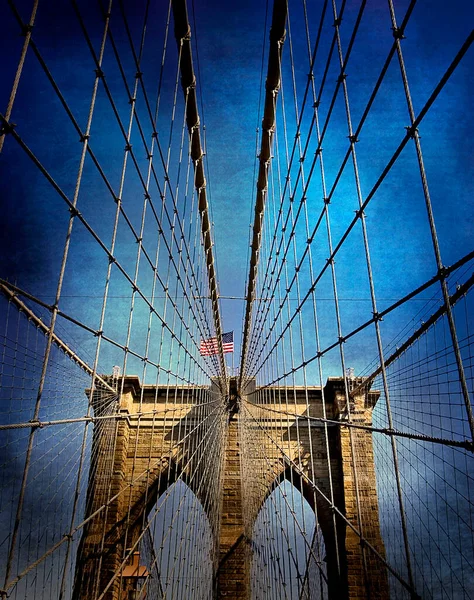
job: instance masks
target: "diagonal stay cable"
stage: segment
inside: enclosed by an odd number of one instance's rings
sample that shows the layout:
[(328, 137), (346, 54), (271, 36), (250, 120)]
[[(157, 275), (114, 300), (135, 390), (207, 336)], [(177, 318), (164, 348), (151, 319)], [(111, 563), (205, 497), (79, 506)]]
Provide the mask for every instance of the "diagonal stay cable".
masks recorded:
[[(163, 233), (161, 221), (157, 214), (148, 190), (147, 184), (141, 171), (127, 132), (118, 111), (117, 106), (103, 71), (98, 63), (97, 56), (90, 36), (76, 0), (71, 0), (86, 42), (98, 72), (121, 134), (126, 144), (125, 153), (130, 156), (141, 185), (148, 200), (161, 234)], [(173, 222), (166, 205), (164, 192), (161, 188), (153, 164), (151, 160), (152, 156), (146, 143), (135, 106), (134, 96), (130, 92), (124, 73), (120, 57), (110, 31), (109, 35), (130, 103), (133, 108), (133, 116), (138, 125), (145, 151), (150, 160), (150, 165), (157, 188), (162, 201), (162, 207), (172, 234), (171, 247), (176, 238)], [(153, 132), (152, 137), (156, 140), (165, 176), (165, 183), (169, 182), (168, 164), (165, 160), (164, 155), (159, 142), (154, 120), (152, 119)], [(186, 298), (187, 294), (184, 288), (184, 284), (180, 279), (175, 259), (164, 235), (163, 238), (170, 256), (171, 263), (177, 275)], [(177, 217), (182, 237), (184, 233), (177, 209), (176, 200), (169, 186), (168, 191), (172, 198), (174, 210), (173, 214)], [(115, 197), (115, 201), (119, 204), (120, 212), (125, 219), (130, 228), (132, 223), (125, 216), (121, 197)], [(142, 79), (139, 63), (132, 44), (132, 48), (135, 60), (137, 81)], [(190, 259), (189, 249), (185, 242), (186, 256)], [(194, 270), (191, 262), (191, 268), (194, 280), (196, 281)], [(132, 228), (132, 232), (138, 241), (137, 233)], [(158, 274), (148, 257), (151, 268)], [(108, 12), (103, 12), (104, 19), (108, 16)], [(182, 263), (184, 258), (181, 254), (179, 259)], [(146, 97), (146, 92), (142, 84), (142, 90)], [(142, 245), (142, 250), (145, 256), (144, 249)], [(183, 322), (181, 315), (179, 319)], [(146, 107), (149, 108), (149, 102)]]
[[(32, 31), (34, 26), (38, 4), (38, 0), (34, 0), (29, 22), (23, 25), (22, 32), (24, 36), (24, 41), (13, 84), (5, 114), (7, 120), (9, 120), (12, 112), (14, 103), (23, 69), (29, 45), (30, 45)], [(5, 134), (0, 131), (0, 155), (2, 151), (5, 139)]]
[[(124, 344), (85, 324), (58, 308), (57, 315), (66, 320), (97, 337), (101, 335), (102, 339), (123, 351), (126, 349)], [(135, 351), (131, 348), (127, 348), (128, 353), (143, 361), (147, 364), (175, 377), (184, 383), (193, 384), (193, 380), (187, 379), (178, 373), (174, 372), (170, 369), (164, 369), (160, 364), (141, 354)], [(34, 302), (40, 306), (51, 312), (53, 311), (53, 306), (48, 304), (5, 280), (0, 279), (0, 284), (12, 290), (15, 294), (20, 295)], [(199, 370), (208, 377), (212, 375), (200, 365), (198, 365)], [(197, 363), (193, 356), (188, 351), (188, 354), (193, 362)], [(157, 312), (150, 310), (153, 315)], [(159, 316), (160, 322), (162, 322), (162, 318)], [(193, 340), (195, 338), (190, 335)]]
[[(84, 143), (87, 151), (112, 197), (117, 202), (117, 195), (107, 177), (97, 158), (93, 152), (89, 140), (89, 136), (84, 133), (75, 118), (67, 102), (61, 92), (32, 37), (30, 45), (48, 79), (79, 136), (80, 142)], [(148, 192), (148, 188), (145, 184), (131, 147), (129, 151), (148, 200), (159, 229), (169, 253), (172, 253), (163, 231), (161, 220)], [(156, 118), (151, 115), (153, 130), (152, 138), (157, 143), (165, 172), (165, 179), (168, 180), (167, 170), (155, 125)], [(140, 237), (133, 227), (130, 220), (121, 203), (120, 212), (136, 240), (139, 244)], [(123, 136), (127, 140), (127, 134), (122, 124), (109, 89), (109, 99)], [(93, 58), (105, 87), (108, 91), (105, 79), (91, 42), (89, 45)], [(17, 21), (22, 29), (26, 27), (12, 0), (8, 0), (10, 7)], [(150, 159), (151, 170), (159, 193), (162, 198), (163, 194), (153, 163)], [(151, 269), (156, 272), (155, 265), (142, 245), (142, 251)], [(14, 126), (5, 124), (0, 129), (6, 136)], [(132, 96), (124, 77), (124, 82), (129, 100), (132, 104)], [(184, 234), (181, 221), (178, 214), (177, 218), (182, 237)], [(171, 219), (165, 205), (164, 210), (169, 224), (171, 227)], [(150, 158), (150, 152), (142, 134), (145, 150)], [(190, 253), (185, 241), (186, 254), (190, 259)], [(120, 72), (123, 73), (119, 57), (117, 56)], [(109, 37), (114, 47), (112, 35), (109, 27)], [(134, 113), (137, 123), (140, 123), (135, 108)], [(187, 299), (187, 293), (183, 286), (183, 282), (179, 280)], [(83, 29), (85, 37), (90, 40), (86, 29)], [(196, 282), (196, 277), (192, 266), (192, 277)], [(165, 288), (158, 273), (156, 273), (161, 285)], [(175, 270), (177, 270), (175, 258), (172, 262)], [(176, 210), (176, 202), (173, 195), (173, 203)], [(80, 12), (77, 17), (81, 22)], [(141, 134), (143, 128), (139, 127)], [(200, 299), (200, 293), (196, 295)], [(181, 255), (180, 260), (184, 260)], [(202, 302), (200, 302), (203, 312)], [(149, 105), (147, 97), (147, 106)]]
[[(360, 219), (362, 214), (376, 193), (407, 144), (412, 137), (413, 133), (426, 115), (466, 53), (474, 41), (474, 30), (468, 36), (446, 71), (433, 91), (415, 120), (412, 126), (408, 127), (405, 135), (394, 152), (366, 198), (341, 237), (333, 249), (319, 273), (311, 285), (306, 295), (296, 309), (291, 319), (286, 326), (287, 329), (306, 301), (314, 290), (324, 274), (331, 264), (352, 230)], [(281, 338), (285, 331), (284, 329), (279, 337)], [(264, 362), (268, 359), (269, 353), (263, 361)], [(263, 362), (258, 369), (260, 370), (263, 365)]]
[[(367, 378), (366, 383), (369, 384), (382, 372), (383, 368), (387, 368), (417, 340), (435, 323), (443, 316), (447, 314), (448, 310), (447, 304), (451, 307), (454, 306), (459, 299), (467, 294), (470, 289), (474, 284), (474, 273), (467, 281), (458, 287), (454, 294), (448, 297), (448, 303), (442, 305), (438, 310), (434, 313), (408, 338), (388, 357), (385, 359), (384, 364), (377, 367)], [(356, 395), (363, 386), (356, 386), (351, 392), (351, 396)]]
[[(303, 190), (301, 201), (304, 201), (318, 158), (322, 153), (322, 146), (336, 100), (338, 91), (343, 81), (342, 77), (350, 55), (349, 51), (352, 45), (357, 32), (354, 28), (351, 38), (351, 42), (345, 56), (343, 65), (335, 88), (322, 131), (318, 136), (318, 143), (313, 160), (311, 164), (308, 178)], [(354, 139), (357, 139), (361, 131), (395, 53), (397, 43), (394, 41), (371, 94), (359, 123), (354, 133)], [(348, 149), (339, 169), (330, 191), (324, 199), (325, 205), (330, 203), (351, 154), (352, 143), (349, 143)], [(309, 251), (309, 247), (312, 243), (323, 221), (325, 210), (324, 206), (308, 239), (308, 243), (297, 265), (297, 269), (300, 270)], [(416, 1), (412, 0), (399, 31), (404, 32)], [(311, 123), (305, 147), (301, 156), (302, 162), (305, 161), (311, 134), (314, 124), (316, 111)], [(285, 304), (296, 280), (297, 270), (289, 284), (281, 305)], [(267, 271), (273, 275), (277, 267), (277, 258), (281, 253), (282, 240), (275, 254), (275, 261), (273, 267), (269, 267)], [(274, 294), (282, 269), (281, 265), (276, 277), (273, 290)], [(317, 111), (320, 104), (321, 90), (314, 106)], [(288, 224), (289, 212), (286, 221), (282, 227), (286, 230)], [(295, 232), (295, 223), (290, 233), (290, 237)], [(264, 314), (268, 314), (269, 309), (267, 305)], [(269, 337), (267, 337), (263, 345), (267, 345)], [(272, 331), (275, 325), (275, 321), (269, 330)], [(286, 249), (282, 258), (286, 257), (287, 249)], [(325, 85), (323, 80), (321, 88)], [(259, 357), (252, 362), (253, 365)], [(276, 232), (273, 238), (276, 239)], [(254, 358), (254, 353), (250, 359)], [(299, 128), (296, 135), (298, 136)]]
[(268, 183), (268, 172), (271, 160), (272, 146), (276, 123), (276, 100), (280, 86), (281, 78), (281, 58), (283, 45), (285, 37), (285, 26), (287, 14), (287, 0), (275, 0), (274, 4), (270, 37), (268, 68), (267, 72), (264, 116), (262, 124), (262, 131), (261, 148), (259, 158), (259, 169), (255, 207), (252, 247), (250, 261), (246, 300), (246, 307), (244, 324), (239, 383), (239, 390), (242, 387), (248, 349), (252, 315), (252, 309), (256, 284), (257, 272)]
[[(50, 332), (50, 328), (27, 306), (19, 299), (15, 293), (0, 281), (0, 290), (16, 307), (20, 311), (26, 314), (31, 321), (47, 336)], [(93, 371), (92, 367), (79, 357), (76, 352), (65, 343), (54, 331), (52, 334), (53, 342), (63, 351), (66, 356), (71, 359), (83, 369), (87, 374), (92, 375)], [(116, 390), (111, 385), (98, 375), (96, 375), (96, 379), (103, 386), (114, 394), (116, 394)]]
[[(426, 282), (421, 286), (386, 309), (375, 315), (370, 319), (360, 326), (343, 336), (343, 341), (347, 340), (374, 323), (375, 320), (382, 318), (409, 300), (415, 295), (426, 289), (440, 280), (441, 276), (438, 274)], [(474, 282), (474, 276), (471, 276), (450, 298), (450, 303), (454, 304), (471, 288)], [(316, 354), (294, 369), (295, 371), (303, 367), (337, 347), (341, 341), (337, 340)], [(446, 270), (453, 273), (455, 269), (474, 257), (474, 251), (464, 257), (454, 265)], [(271, 385), (283, 379), (294, 371), (290, 371), (256, 390), (255, 392)], [(416, 337), (412, 339), (415, 335), (410, 337), (410, 345), (424, 333), (426, 329), (422, 326), (416, 333)], [(444, 303), (435, 314), (437, 319), (444, 314), (446, 308)], [(400, 354), (397, 350), (392, 361)], [(277, 339), (275, 346), (279, 343)]]
[[(104, 242), (80, 212), (73, 204), (66, 193), (60, 187), (44, 166), (11, 125), (5, 120), (4, 116), (0, 112), (0, 120), (9, 133), (18, 143), (59, 195), (66, 203), (70, 210), (92, 236), (107, 256), (109, 261), (115, 264), (127, 281), (133, 286), (133, 279), (117, 259), (110, 251)], [(138, 293), (149, 308), (158, 318), (162, 324), (169, 332), (173, 339), (176, 335), (169, 326), (162, 318), (143, 292), (139, 287)], [(195, 360), (190, 353), (184, 346), (182, 341), (178, 339), (178, 344), (184, 348), (186, 353), (190, 355), (191, 359)], [(194, 339), (195, 347), (199, 346)]]
[[(168, 252), (172, 256), (171, 249), (174, 242), (177, 246), (177, 237), (175, 230), (174, 221), (176, 220), (181, 238), (185, 251), (185, 255), (190, 262), (191, 270), (191, 276), (198, 290), (198, 284), (188, 242), (185, 236), (182, 219), (178, 210), (175, 193), (170, 185), (169, 164), (170, 141), (166, 160), (164, 155), (156, 128), (156, 123), (158, 111), (158, 100), (156, 112), (153, 116), (143, 79), (143, 74), (140, 68), (140, 57), (137, 56), (123, 2), (120, 2), (121, 13), (132, 53), (136, 69), (136, 84), (140, 86), (146, 105), (152, 129), (152, 147), (148, 147), (143, 128), (136, 107), (136, 91), (132, 93), (128, 84), (121, 58), (111, 29), (109, 29), (109, 37), (129, 102), (133, 107), (134, 120), (137, 126), (143, 146), (149, 161), (149, 171), (152, 176), (162, 201), (162, 213), (159, 218), (147, 185), (145, 192), (145, 198), (148, 202), (159, 228)], [(158, 149), (164, 173), (165, 185), (164, 191), (161, 187), (153, 160), (153, 149), (155, 145)], [(163, 212), (166, 218), (172, 234), (171, 247), (168, 243), (163, 231), (161, 223)], [(171, 220), (170, 214), (165, 202), (166, 194), (171, 197), (173, 208), (173, 217)], [(121, 211), (132, 233), (136, 236), (131, 223), (121, 205)], [(209, 337), (211, 333), (206, 320), (206, 332), (200, 331), (202, 337)], [(199, 305), (204, 314), (204, 306), (202, 300), (198, 295)], [(182, 56), (180, 51), (178, 61), (178, 76)], [(173, 257), (171, 261), (176, 272), (177, 268)], [(181, 262), (184, 264), (183, 254), (179, 252)], [(136, 241), (142, 245), (141, 237)], [(112, 95), (110, 94), (109, 99), (112, 105)], [(105, 10), (101, 4), (103, 13), (105, 18)], [(188, 99), (185, 91), (185, 103)], [(176, 103), (176, 95), (173, 104), (173, 107)], [(118, 114), (114, 111), (117, 118)]]
[[(370, 433), (380, 433), (387, 436), (392, 436), (410, 439), (459, 448), (474, 452), (474, 443), (469, 440), (457, 440), (421, 434), (416, 434), (396, 429), (370, 426), (352, 422), (311, 416), (304, 414), (300, 414), (273, 408), (264, 404), (253, 402), (243, 397), (244, 402), (259, 409), (288, 417), (297, 420), (319, 423), (323, 426), (326, 424), (331, 426), (351, 428), (369, 432)], [(357, 389), (361, 390), (368, 384), (365, 380)]]
[(201, 219), (201, 231), (205, 254), (213, 313), (214, 324), (217, 338), (219, 359), (221, 367), (221, 388), (225, 393), (226, 385), (225, 381), (226, 375), (226, 370), (222, 340), (222, 332), (216, 274), (212, 246), (211, 229), (206, 190), (206, 181), (204, 171), (204, 154), (201, 146), (200, 133), (200, 122), (197, 104), (196, 91), (196, 80), (193, 67), (191, 47), (191, 30), (188, 19), (186, 0), (172, 0), (172, 4), (175, 23), (175, 37), (181, 53), (181, 60), (180, 64), (182, 88), (186, 98), (186, 119), (190, 137), (191, 153), (195, 171), (195, 186), (198, 196), (198, 208)]
[[(81, 530), (86, 525), (108, 508), (117, 498), (121, 497), (138, 482), (149, 474), (148, 467), (138, 474), (135, 478), (98, 508), (79, 523), (70, 533), (63, 536), (40, 557), (31, 563), (20, 573), (13, 579), (6, 583), (4, 589), (0, 589), (0, 596), (4, 595), (16, 585), (23, 578), (59, 548), (72, 536)], [(218, 415), (223, 407), (218, 406), (212, 411), (206, 417), (191, 429), (169, 449), (169, 453), (178, 448), (196, 431), (202, 426), (203, 422), (207, 420), (215, 413), (219, 411)], [(161, 465), (162, 457), (153, 464), (157, 466)], [(183, 473), (186, 466), (184, 464)]]
[[(281, 455), (281, 459), (309, 484), (312, 489), (323, 499), (343, 522), (359, 537), (361, 537), (360, 532), (338, 507), (332, 503), (330, 499), (312, 479), (308, 475), (301, 466), (296, 463), (284, 450), (278, 443), (264, 428), (251, 412), (244, 405), (244, 409), (258, 427), (269, 440), (278, 450)], [(387, 561), (368, 540), (364, 540), (364, 545), (378, 558), (387, 569), (411, 594), (413, 599), (421, 600), (410, 585)]]
[[(284, 184), (280, 194), (280, 203), (275, 224), (273, 236), (269, 251), (268, 266), (266, 270), (262, 287), (269, 287), (274, 283), (272, 292), (274, 295), (285, 261), (281, 259), (281, 265), (276, 276), (274, 277), (277, 268), (278, 258), (281, 254), (284, 243), (284, 236), (281, 237), (277, 247), (277, 232), (282, 221), (281, 230), (283, 234), (287, 230), (291, 212), (291, 207), (283, 220), (283, 206), (288, 189), (290, 205), (293, 203), (301, 174), (299, 171), (293, 187), (295, 192), (291, 193), (291, 172), (299, 145), (304, 114), (311, 83), (314, 79), (314, 66), (320, 41), (327, 5), (327, 1), (323, 7), (318, 30), (318, 33), (313, 50), (309, 72), (293, 144), (288, 162)], [(323, 133), (318, 137), (318, 144), (303, 195), (300, 201), (299, 213), (305, 200), (306, 189), (309, 185), (319, 155), (322, 150), (321, 146), (327, 129), (329, 125), (341, 83), (338, 79), (330, 102), (323, 129)], [(313, 105), (313, 109), (317, 110), (320, 104), (335, 46), (336, 36), (334, 33), (327, 58), (318, 96)], [(304, 162), (316, 120), (316, 115), (314, 111), (310, 124), (304, 150), (301, 156), (300, 163)], [(254, 337), (253, 352), (249, 352), (249, 365), (256, 350), (257, 343), (263, 332), (261, 327), (259, 332)], [(262, 326), (269, 309), (267, 305), (261, 320)], [(342, 3), (341, 14), (344, 12), (345, 2)], [(256, 311), (258, 312), (262, 306), (260, 301)], [(298, 215), (292, 228), (292, 233), (298, 219)], [(284, 257), (286, 257), (288, 246), (284, 250)], [(349, 54), (346, 58), (346, 64), (349, 58)], [(354, 38), (356, 32), (352, 32)], [(274, 261), (272, 266), (272, 257)]]

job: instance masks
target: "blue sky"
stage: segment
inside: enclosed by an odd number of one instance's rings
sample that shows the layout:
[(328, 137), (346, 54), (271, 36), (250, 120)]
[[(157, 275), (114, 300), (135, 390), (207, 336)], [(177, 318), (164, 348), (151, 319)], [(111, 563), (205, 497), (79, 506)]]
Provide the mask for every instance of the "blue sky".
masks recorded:
[[(208, 187), (221, 295), (244, 297), (246, 290), (249, 239), (255, 196), (255, 169), (262, 112), (262, 83), (265, 79), (271, 4), (253, 1), (226, 2), (194, 0), (189, 6), (201, 122), (205, 129)], [(0, 158), (0, 275), (48, 303), (53, 302), (69, 215), (66, 205), (14, 140), (8, 137)], [(419, 127), (443, 262), (449, 266), (472, 250), (474, 203), (474, 142), (472, 116), (474, 50), (470, 48)], [(365, 211), (379, 311), (437, 274), (415, 150), (409, 142)], [(407, 354), (407, 365), (391, 374), (397, 426), (438, 435), (461, 435), (464, 411), (455, 370), (448, 371), (451, 349), (445, 320)], [(73, 127), (30, 48), (11, 117), (19, 134), (69, 197), (73, 196), (82, 145)], [(473, 27), (474, 5), (469, 1), (418, 0), (402, 43), (416, 115), (422, 108)], [(94, 79), (94, 64), (71, 5), (57, 0), (41, 0), (33, 38), (81, 128), (85, 127)], [(394, 58), (359, 137), (357, 151), (363, 199), (367, 196), (405, 134), (409, 119), (398, 64)], [(74, 224), (60, 308), (94, 329), (98, 327), (108, 259), (81, 224)], [(385, 0), (369, 0), (346, 71), (353, 123), (356, 127), (392, 43), (390, 16)], [(345, 334), (372, 317), (360, 224), (356, 224), (336, 259), (342, 330)], [(295, 132), (290, 42), (294, 52), (293, 64), (299, 108), (307, 79), (308, 67), (301, 4), (290, 3), (290, 23), (283, 53), (283, 87), (278, 100), (285, 99), (289, 144)], [(100, 84), (89, 142), (114, 190), (118, 190), (125, 145), (103, 88)], [(77, 207), (104, 242), (110, 244), (116, 205), (87, 157)], [(388, 315), (381, 324), (383, 345), (401, 342), (440, 306), (440, 289), (436, 285)], [(156, 1), (150, 12), (142, 67), (147, 94), (155, 102), (168, 4)], [(2, 9), (0, 111), (5, 112), (23, 39), (6, 2)], [(344, 101), (339, 91), (323, 144), (327, 190), (331, 189), (348, 144)], [(131, 293), (130, 285), (114, 270), (111, 278), (104, 330), (107, 335), (125, 345)], [(330, 210), (333, 244), (339, 240), (358, 206), (350, 162), (332, 196)], [(167, 149), (173, 103), (177, 49), (170, 30), (158, 123), (162, 148)], [(317, 289), (322, 348), (337, 341), (331, 277), (327, 270)], [(378, 357), (373, 328), (367, 328), (345, 344), (346, 364), (361, 372)], [(121, 120), (126, 123), (131, 109), (110, 43), (106, 45), (103, 68)], [(285, 168), (285, 145), (282, 112), (279, 107), (273, 167), (266, 218), (269, 225), (278, 210), (277, 161)], [(118, 3), (114, 1), (111, 25), (129, 84), (133, 87), (135, 70)], [(122, 199), (133, 226), (139, 228), (143, 194), (138, 177), (129, 164)], [(95, 353), (97, 338), (61, 321), (56, 331), (89, 360)], [(235, 330), (237, 365), (244, 301), (222, 299), (223, 331)], [(132, 272), (138, 245), (121, 218), (115, 253), (120, 263)], [(130, 347), (143, 356), (149, 310), (143, 301), (136, 302)], [(160, 330), (155, 321), (150, 357), (183, 374), (168, 338), (160, 351)], [(102, 25), (96, 1), (82, 0), (79, 5), (96, 51), (99, 45)], [(317, 221), (323, 205), (321, 181), (317, 173), (308, 188), (306, 205), (310, 230)], [(336, 54), (330, 63), (319, 111), (321, 123), (326, 119), (339, 71)], [(314, 71), (317, 91), (323, 75), (334, 29), (327, 18)], [(467, 339), (472, 329), (472, 297), (458, 303), (455, 312), (459, 336)], [(170, 178), (176, 178), (183, 107), (180, 88), (170, 161)], [(312, 244), (314, 273), (325, 267), (329, 244), (323, 226)], [(308, 304), (302, 311), (306, 359), (316, 353), (312, 307)], [(125, 2), (134, 44), (138, 44), (145, 1)], [(341, 32), (344, 53), (347, 48), (360, 3), (347, 0)], [(108, 372), (123, 360), (123, 352), (104, 342), (99, 361), (99, 372)], [(337, 347), (324, 358), (324, 377), (341, 374)], [(310, 35), (314, 42), (323, 2), (308, 3)], [(130, 139), (142, 171), (146, 171), (147, 160), (136, 126)], [(147, 219), (143, 242), (152, 254), (156, 244), (156, 226)], [(472, 273), (472, 262), (454, 274), (448, 281), (451, 292)], [(431, 371), (413, 368), (421, 358), (433, 359), (435, 376), (446, 377), (432, 388)], [(137, 277), (144, 294), (151, 294), (151, 273), (144, 266)], [(298, 277), (303, 295), (311, 283), (307, 262)], [(305, 248), (305, 222), (297, 225), (297, 255)], [(142, 361), (130, 357), (127, 372), (143, 376)], [(298, 304), (294, 287), (282, 318), (283, 322)], [(315, 360), (307, 369), (308, 383), (320, 383)], [(20, 0), (16, 3), (21, 16), (27, 20), (32, 2)], [(146, 109), (141, 92), (136, 100), (140, 119), (146, 124)], [(20, 398), (20, 409), (30, 413), (36, 387), (27, 399)], [(399, 23), (408, 7), (407, 0), (394, 2)], [(313, 114), (306, 110), (301, 133), (304, 140)], [(28, 351), (16, 368), (26, 380)], [(305, 174), (316, 148), (314, 136), (309, 143)], [(60, 373), (52, 377), (59, 390), (70, 381)], [(180, 179), (179, 207), (184, 207), (184, 180)], [(473, 365), (468, 346), (463, 346), (465, 365)], [(160, 261), (160, 274), (166, 279), (167, 257)], [(289, 276), (295, 264), (292, 247), (288, 259)], [(301, 360), (302, 350), (295, 342), (294, 361)], [(82, 400), (87, 381), (75, 385)], [(253, 340), (256, 355), (265, 341), (265, 332), (260, 342)], [(298, 318), (289, 332), (298, 340)], [(264, 249), (273, 235), (265, 228)], [(10, 321), (8, 333), (15, 337), (15, 321)], [(295, 192), (295, 207), (302, 197), (300, 188)], [(271, 379), (273, 371), (263, 369), (263, 378)], [(156, 300), (158, 313), (163, 310), (163, 299)], [(447, 351), (437, 360), (432, 350)], [(39, 379), (39, 361), (31, 380)], [(166, 316), (174, 329), (173, 310)], [(420, 389), (419, 372), (427, 386)], [(260, 263), (260, 274), (265, 275), (265, 262)], [(276, 295), (285, 292), (283, 280)], [(298, 164), (290, 173), (295, 180)], [(197, 259), (192, 267), (202, 269)], [(195, 329), (198, 338), (206, 334)]]
[[(201, 117), (205, 129), (208, 186), (221, 295), (244, 297), (248, 267), (248, 246), (255, 194), (256, 129), (262, 119), (258, 112), (265, 72), (271, 4), (252, 2), (226, 3), (197, 1), (189, 5)], [(67, 207), (12, 139), (7, 139), (0, 163), (0, 201), (2, 205), (2, 276), (49, 302), (53, 297), (67, 221)], [(444, 263), (449, 265), (472, 248), (473, 140), (469, 110), (471, 102), (474, 53), (470, 49), (419, 128)], [(366, 211), (376, 287), (382, 308), (436, 273), (414, 148), (409, 143)], [(68, 195), (73, 193), (81, 144), (33, 54), (29, 50), (12, 115), (18, 132)], [(416, 113), (420, 110), (472, 28), (473, 7), (468, 3), (420, 2), (415, 7), (402, 44)], [(93, 80), (93, 63), (70, 4), (45, 2), (38, 12), (34, 38), (81, 127), (85, 125)], [(408, 116), (397, 63), (394, 59), (357, 143), (363, 197), (367, 194), (404, 134)], [(392, 42), (387, 4), (379, 0), (368, 3), (346, 72), (354, 127), (359, 119)], [(86, 321), (97, 322), (106, 262), (82, 227), (75, 227), (62, 300), (63, 309)], [(370, 308), (360, 231), (356, 231), (342, 250), (337, 265), (343, 325), (346, 331), (363, 321)], [(99, 90), (90, 143), (114, 187), (118, 184), (124, 145), (104, 92)], [(88, 160), (79, 198), (79, 208), (105, 240), (110, 239), (114, 205)], [(143, 61), (144, 80), (150, 97), (155, 97), (167, 7), (165, 3), (156, 3), (151, 10)], [(339, 92), (323, 146), (328, 190), (331, 186), (348, 143), (343, 100)], [(0, 105), (6, 106), (22, 40), (12, 13), (7, 10), (0, 50), (6, 58), (0, 89)], [(350, 163), (334, 194), (331, 211), (334, 242), (341, 235), (357, 208)], [(300, 103), (308, 70), (301, 5), (290, 5), (290, 25), (297, 91)], [(105, 52), (104, 71), (124, 122), (130, 108), (109, 43)], [(243, 301), (222, 299), (223, 330), (233, 330), (239, 347)], [(295, 127), (291, 104), (290, 35), (284, 46), (283, 81), (290, 140)], [(117, 7), (111, 23), (131, 86), (133, 63)], [(165, 70), (161, 119), (164, 146), (171, 111), (174, 69)], [(405, 306), (386, 325), (386, 340), (391, 339), (420, 309), (420, 300)], [(94, 43), (98, 47), (100, 28), (97, 5), (92, 1), (79, 4)], [(324, 121), (339, 69), (334, 55), (321, 101), (320, 118)], [(328, 18), (315, 71), (316, 86), (320, 82), (333, 29)], [(341, 34), (345, 49), (360, 5), (350, 1), (346, 6)], [(309, 222), (314, 222), (321, 209), (321, 189), (315, 178), (308, 195)], [(145, 2), (126, 6), (129, 23), (137, 44)], [(123, 228), (119, 230), (119, 255), (126, 262), (133, 259), (134, 242)], [(129, 168), (125, 190), (127, 207), (139, 188), (138, 179)], [(322, 3), (308, 6), (310, 34), (314, 41)], [(314, 241), (315, 269), (328, 257), (325, 239)], [(365, 357), (355, 366), (362, 368), (375, 354), (375, 346), (361, 339)], [(176, 58), (176, 46), (171, 32), (167, 51), (171, 66)], [(129, 301), (117, 299), (111, 313), (113, 322)], [(119, 280), (113, 282), (111, 294), (130, 295)], [(326, 310), (326, 291), (330, 283), (322, 279), (320, 308)], [(402, 21), (408, 2), (395, 2), (398, 20)], [(24, 19), (29, 14), (30, 3), (22, 0), (17, 6)], [(139, 224), (139, 211), (131, 208), (135, 226)], [(131, 135), (135, 148), (140, 147), (136, 129)], [(308, 276), (302, 275), (302, 287), (310, 285)], [(144, 111), (143, 100), (137, 98), (138, 111)], [(267, 30), (264, 34), (265, 15), (268, 9)], [(329, 324), (328, 340), (334, 334)]]

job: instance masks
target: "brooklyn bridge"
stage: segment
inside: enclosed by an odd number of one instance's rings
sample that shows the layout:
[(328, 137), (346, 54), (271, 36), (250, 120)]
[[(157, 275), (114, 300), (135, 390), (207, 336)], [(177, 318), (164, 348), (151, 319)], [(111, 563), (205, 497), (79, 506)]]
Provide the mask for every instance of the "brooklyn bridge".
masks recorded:
[(473, 393), (474, 141), (472, 102), (474, 87), (474, 8), (468, 0), (247, 0), (225, 3), (214, 0), (2, 0), (0, 46), (0, 194), (2, 225), (0, 240), (0, 598), (57, 600), (251, 600), (474, 599), (474, 438)]

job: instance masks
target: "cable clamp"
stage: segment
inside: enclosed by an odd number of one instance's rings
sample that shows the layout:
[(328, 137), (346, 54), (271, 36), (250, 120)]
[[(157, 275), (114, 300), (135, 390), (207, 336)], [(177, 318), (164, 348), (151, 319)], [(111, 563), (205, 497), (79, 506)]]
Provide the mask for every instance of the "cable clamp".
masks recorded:
[(315, 109), (319, 108), (320, 104), (320, 100), (316, 100), (313, 104), (313, 108)]
[(186, 33), (180, 40), (181, 44), (182, 43), (186, 41), (190, 41), (191, 39), (191, 30), (189, 25)]
[(373, 312), (373, 318), (375, 322), (378, 322), (383, 321), (383, 317), (381, 316), (379, 312)]
[(26, 36), (27, 34), (32, 32), (34, 26), (28, 23), (29, 24), (26, 24), (22, 25), (21, 30), (21, 35)]
[(131, 97), (128, 102), (129, 105), (132, 105), (136, 103), (136, 97)]
[(409, 126), (406, 126), (405, 129), (406, 129), (409, 136), (409, 138), (410, 136), (413, 140), (415, 137), (418, 133), (418, 129), (413, 125)]
[(131, 151), (132, 149), (132, 145), (129, 143), (128, 142), (125, 146), (124, 151)]
[(474, 452), (474, 442), (470, 440), (466, 439), (464, 443), (467, 450)]
[(341, 344), (346, 342), (346, 338), (342, 336), (339, 336), (338, 338), (338, 342)]
[(323, 200), (325, 205), (329, 205), (331, 202), (330, 198), (328, 197), (323, 197)]
[(348, 136), (348, 138), (352, 144), (359, 142), (359, 140), (355, 134), (352, 134)]
[(359, 219), (365, 218), (366, 215), (362, 209), (361, 209), (354, 211), (358, 219), (361, 218)]
[(442, 266), (438, 269), (438, 278), (442, 281), (446, 279), (448, 275), (448, 271), (446, 267)]
[(314, 74), (315, 73), (311, 72), (307, 74), (308, 81), (310, 81), (314, 80)]
[(403, 29), (396, 27), (392, 27), (392, 34), (395, 40), (401, 40), (406, 39), (404, 33)]
[(0, 135), (7, 135), (13, 132), (13, 131), (17, 124), (4, 120), (2, 125), (0, 128)]
[(75, 217), (80, 216), (81, 213), (79, 211), (75, 206), (70, 206), (68, 210), (69, 210), (71, 217)]
[(102, 69), (100, 68), (98, 68), (94, 70), (95, 73), (97, 78), (101, 79), (105, 78), (105, 75)]
[(341, 83), (347, 78), (347, 74), (346, 73), (342, 73), (338, 76), (337, 81), (337, 83)]
[(43, 423), (36, 419), (33, 419), (28, 421), (30, 424), (31, 422), (32, 427), (37, 428), (43, 428)]
[(109, 255), (108, 261), (109, 259), (109, 264), (112, 264), (116, 262), (116, 258), (112, 255)]
[(143, 72), (139, 71), (137, 71), (135, 75), (135, 79), (141, 79), (143, 74)]
[(340, 16), (334, 20), (333, 26), (336, 27), (340, 26), (342, 22), (342, 16)]

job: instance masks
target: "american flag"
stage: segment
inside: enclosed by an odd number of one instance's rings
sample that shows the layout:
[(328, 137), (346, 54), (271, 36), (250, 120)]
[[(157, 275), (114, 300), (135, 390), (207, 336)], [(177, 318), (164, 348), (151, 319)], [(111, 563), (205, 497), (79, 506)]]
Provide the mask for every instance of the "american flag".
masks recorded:
[[(217, 339), (217, 337), (213, 337), (206, 340), (202, 340), (200, 346), (200, 352), (201, 356), (209, 356), (218, 354), (219, 350)], [(234, 348), (233, 331), (222, 334), (223, 353), (230, 353), (234, 352)]]

